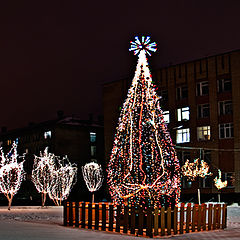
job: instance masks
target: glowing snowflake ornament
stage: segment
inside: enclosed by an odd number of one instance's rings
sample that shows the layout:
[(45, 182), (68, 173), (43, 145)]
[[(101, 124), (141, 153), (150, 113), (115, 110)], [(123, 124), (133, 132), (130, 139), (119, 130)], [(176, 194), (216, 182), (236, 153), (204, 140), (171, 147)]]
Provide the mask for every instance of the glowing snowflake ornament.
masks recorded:
[(141, 42), (137, 36), (136, 35), (134, 43), (132, 40), (130, 43), (131, 45), (129, 51), (134, 51), (134, 54), (137, 55), (143, 50), (150, 56), (151, 56), (150, 50), (151, 51), (156, 52), (157, 50), (156, 46), (158, 45), (155, 42), (151, 43), (149, 42), (151, 41), (149, 36), (147, 37), (142, 36), (141, 40)]

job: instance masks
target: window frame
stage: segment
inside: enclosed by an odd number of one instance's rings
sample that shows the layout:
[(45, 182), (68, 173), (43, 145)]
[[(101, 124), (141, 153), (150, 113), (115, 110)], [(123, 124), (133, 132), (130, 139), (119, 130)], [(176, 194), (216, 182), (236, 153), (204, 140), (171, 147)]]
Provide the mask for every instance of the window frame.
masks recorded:
[[(219, 101), (218, 104), (218, 112), (219, 116), (225, 115), (229, 115), (233, 113), (233, 111), (232, 106), (233, 108), (232, 100), (227, 100), (223, 101)], [(231, 106), (231, 111), (227, 112), (226, 111), (227, 106)]]
[[(210, 116), (210, 104), (208, 103), (204, 104), (201, 104), (197, 105), (197, 115), (198, 119), (201, 118), (209, 118)], [(204, 112), (204, 108), (205, 110), (208, 109), (208, 113), (205, 117)]]
[[(208, 81), (205, 81), (201, 82), (197, 82), (196, 85), (196, 96), (205, 96), (209, 95), (209, 86)], [(204, 86), (205, 88), (207, 85), (207, 93), (203, 93)], [(198, 87), (199, 85), (199, 88)], [(199, 93), (198, 91), (199, 90)]]
[[(181, 129), (177, 129), (176, 132), (176, 142), (177, 144), (186, 143), (190, 142), (190, 128), (185, 128)], [(182, 142), (181, 140), (179, 143), (178, 139), (179, 141), (179, 135), (181, 135)]]
[[(197, 140), (200, 141), (210, 141), (211, 139), (211, 129), (210, 125), (206, 125), (208, 126), (198, 126), (197, 129)], [(201, 132), (203, 137), (205, 138), (200, 138), (200, 136), (199, 132)], [(206, 132), (207, 132), (207, 134), (203, 134)], [(206, 135), (207, 137), (207, 138), (205, 137)], [(206, 128), (208, 129), (203, 129)]]
[[(220, 124), (219, 125), (219, 139), (229, 139), (234, 137), (234, 128), (233, 123), (222, 123)], [(223, 130), (224, 135), (222, 138), (222, 134), (221, 130)]]
[(163, 113), (162, 113), (164, 121), (166, 124), (170, 123), (170, 113), (167, 109), (167, 111), (163, 111)]
[[(178, 108), (177, 111), (177, 120), (178, 122), (185, 121), (189, 121), (190, 119), (190, 109), (187, 105), (186, 107)], [(186, 118), (184, 118), (184, 116), (188, 111), (188, 117)]]

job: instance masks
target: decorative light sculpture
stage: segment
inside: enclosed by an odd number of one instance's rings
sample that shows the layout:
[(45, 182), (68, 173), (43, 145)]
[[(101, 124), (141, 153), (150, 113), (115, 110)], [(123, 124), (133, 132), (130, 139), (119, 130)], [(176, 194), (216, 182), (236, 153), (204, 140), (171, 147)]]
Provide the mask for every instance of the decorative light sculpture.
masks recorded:
[(214, 179), (214, 183), (217, 189), (219, 190), (223, 188), (227, 187), (227, 181), (222, 181), (221, 172), (220, 168), (219, 170), (218, 168), (218, 178), (217, 175)]
[(43, 153), (41, 152), (40, 151), (40, 156), (35, 156), (32, 173), (32, 181), (34, 184), (38, 192), (41, 193), (42, 199), (42, 207), (46, 206), (45, 205), (46, 197), (49, 190), (50, 185), (53, 179), (53, 172), (55, 164), (55, 155), (51, 153), (48, 153), (48, 148), (46, 147)]
[(90, 162), (90, 163), (85, 164), (82, 168), (83, 177), (85, 181), (86, 185), (88, 189), (92, 194), (92, 201), (94, 204), (94, 192), (98, 190), (101, 187), (103, 179), (103, 174), (102, 170), (101, 165), (98, 164), (94, 162)]
[(194, 162), (189, 162), (189, 160), (186, 160), (185, 164), (182, 167), (182, 174), (188, 178), (188, 180), (193, 181), (198, 177), (204, 178), (204, 177), (212, 175), (212, 174), (213, 173), (209, 172), (209, 167), (207, 163), (203, 160), (199, 163), (199, 159), (195, 159)]
[[(17, 159), (18, 160), (19, 156), (17, 153), (17, 144), (13, 141), (12, 147), (8, 154), (5, 155), (1, 147), (1, 150), (0, 148), (1, 153), (0, 158), (0, 192), (1, 192), (7, 197), (8, 201), (8, 211), (9, 209), (10, 211), (12, 202), (13, 196), (17, 193), (20, 188), (23, 179), (24, 173), (23, 167), (24, 159), (22, 162), (18, 163)], [(25, 156), (21, 157), (22, 158)]]
[(135, 38), (135, 42), (131, 42), (131, 47), (129, 50), (134, 52), (138, 57), (136, 72), (121, 111), (108, 167), (108, 183), (111, 196), (115, 204), (139, 205), (144, 207), (153, 206), (161, 207), (162, 206), (170, 206), (174, 205), (178, 202), (180, 195), (180, 165), (163, 117), (163, 113), (160, 107), (160, 97), (157, 95), (152, 82), (152, 77), (148, 65), (146, 54), (151, 55), (150, 51), (156, 52), (156, 43), (150, 43), (150, 37)]
[(55, 164), (54, 168), (52, 172), (52, 179), (48, 192), (50, 198), (54, 201), (55, 205), (60, 206), (62, 201), (66, 199), (69, 196), (71, 189), (76, 182), (77, 178), (77, 168), (76, 164), (71, 164), (66, 156), (62, 159), (59, 157), (55, 156)]

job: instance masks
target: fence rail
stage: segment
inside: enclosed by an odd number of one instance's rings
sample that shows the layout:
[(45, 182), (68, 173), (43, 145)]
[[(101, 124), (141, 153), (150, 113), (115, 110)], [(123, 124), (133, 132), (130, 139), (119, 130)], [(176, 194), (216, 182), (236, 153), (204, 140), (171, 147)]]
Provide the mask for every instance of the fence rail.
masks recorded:
[(110, 203), (97, 203), (73, 202), (65, 202), (64, 207), (64, 226), (68, 226), (108, 231), (118, 232), (140, 236), (145, 236), (152, 237), (160, 235), (162, 236), (176, 234), (180, 234), (198, 231), (214, 230), (215, 229), (226, 228), (226, 221), (227, 217), (226, 212), (226, 204), (213, 204), (205, 205), (207, 204), (197, 205), (199, 204), (192, 205), (189, 203), (186, 207), (183, 202), (180, 207), (175, 207), (174, 209), (168, 208), (149, 208), (145, 210), (139, 207), (130, 207), (125, 206), (122, 210), (121, 206), (114, 206)]

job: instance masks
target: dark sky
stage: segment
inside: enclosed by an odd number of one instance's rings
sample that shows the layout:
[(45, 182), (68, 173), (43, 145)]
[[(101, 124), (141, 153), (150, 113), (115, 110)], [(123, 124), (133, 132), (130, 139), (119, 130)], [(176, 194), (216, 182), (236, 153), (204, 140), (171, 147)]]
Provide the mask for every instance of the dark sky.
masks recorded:
[(55, 118), (57, 110), (63, 109), (66, 114), (77, 114), (86, 119), (89, 113), (100, 114), (102, 106), (102, 83), (117, 80), (123, 77), (134, 74), (137, 58), (128, 50), (130, 41), (137, 35), (148, 34), (158, 45), (158, 51), (151, 58), (150, 63), (152, 69), (167, 65), (171, 62), (174, 64), (237, 49), (240, 49), (240, 0), (175, 0), (138, 1), (132, 0), (126, 1), (81, 1), (1, 1), (0, 12), (0, 79), (1, 83), (0, 100), (0, 126), (6, 126), (10, 128), (22, 127), (31, 122), (37, 122)]

